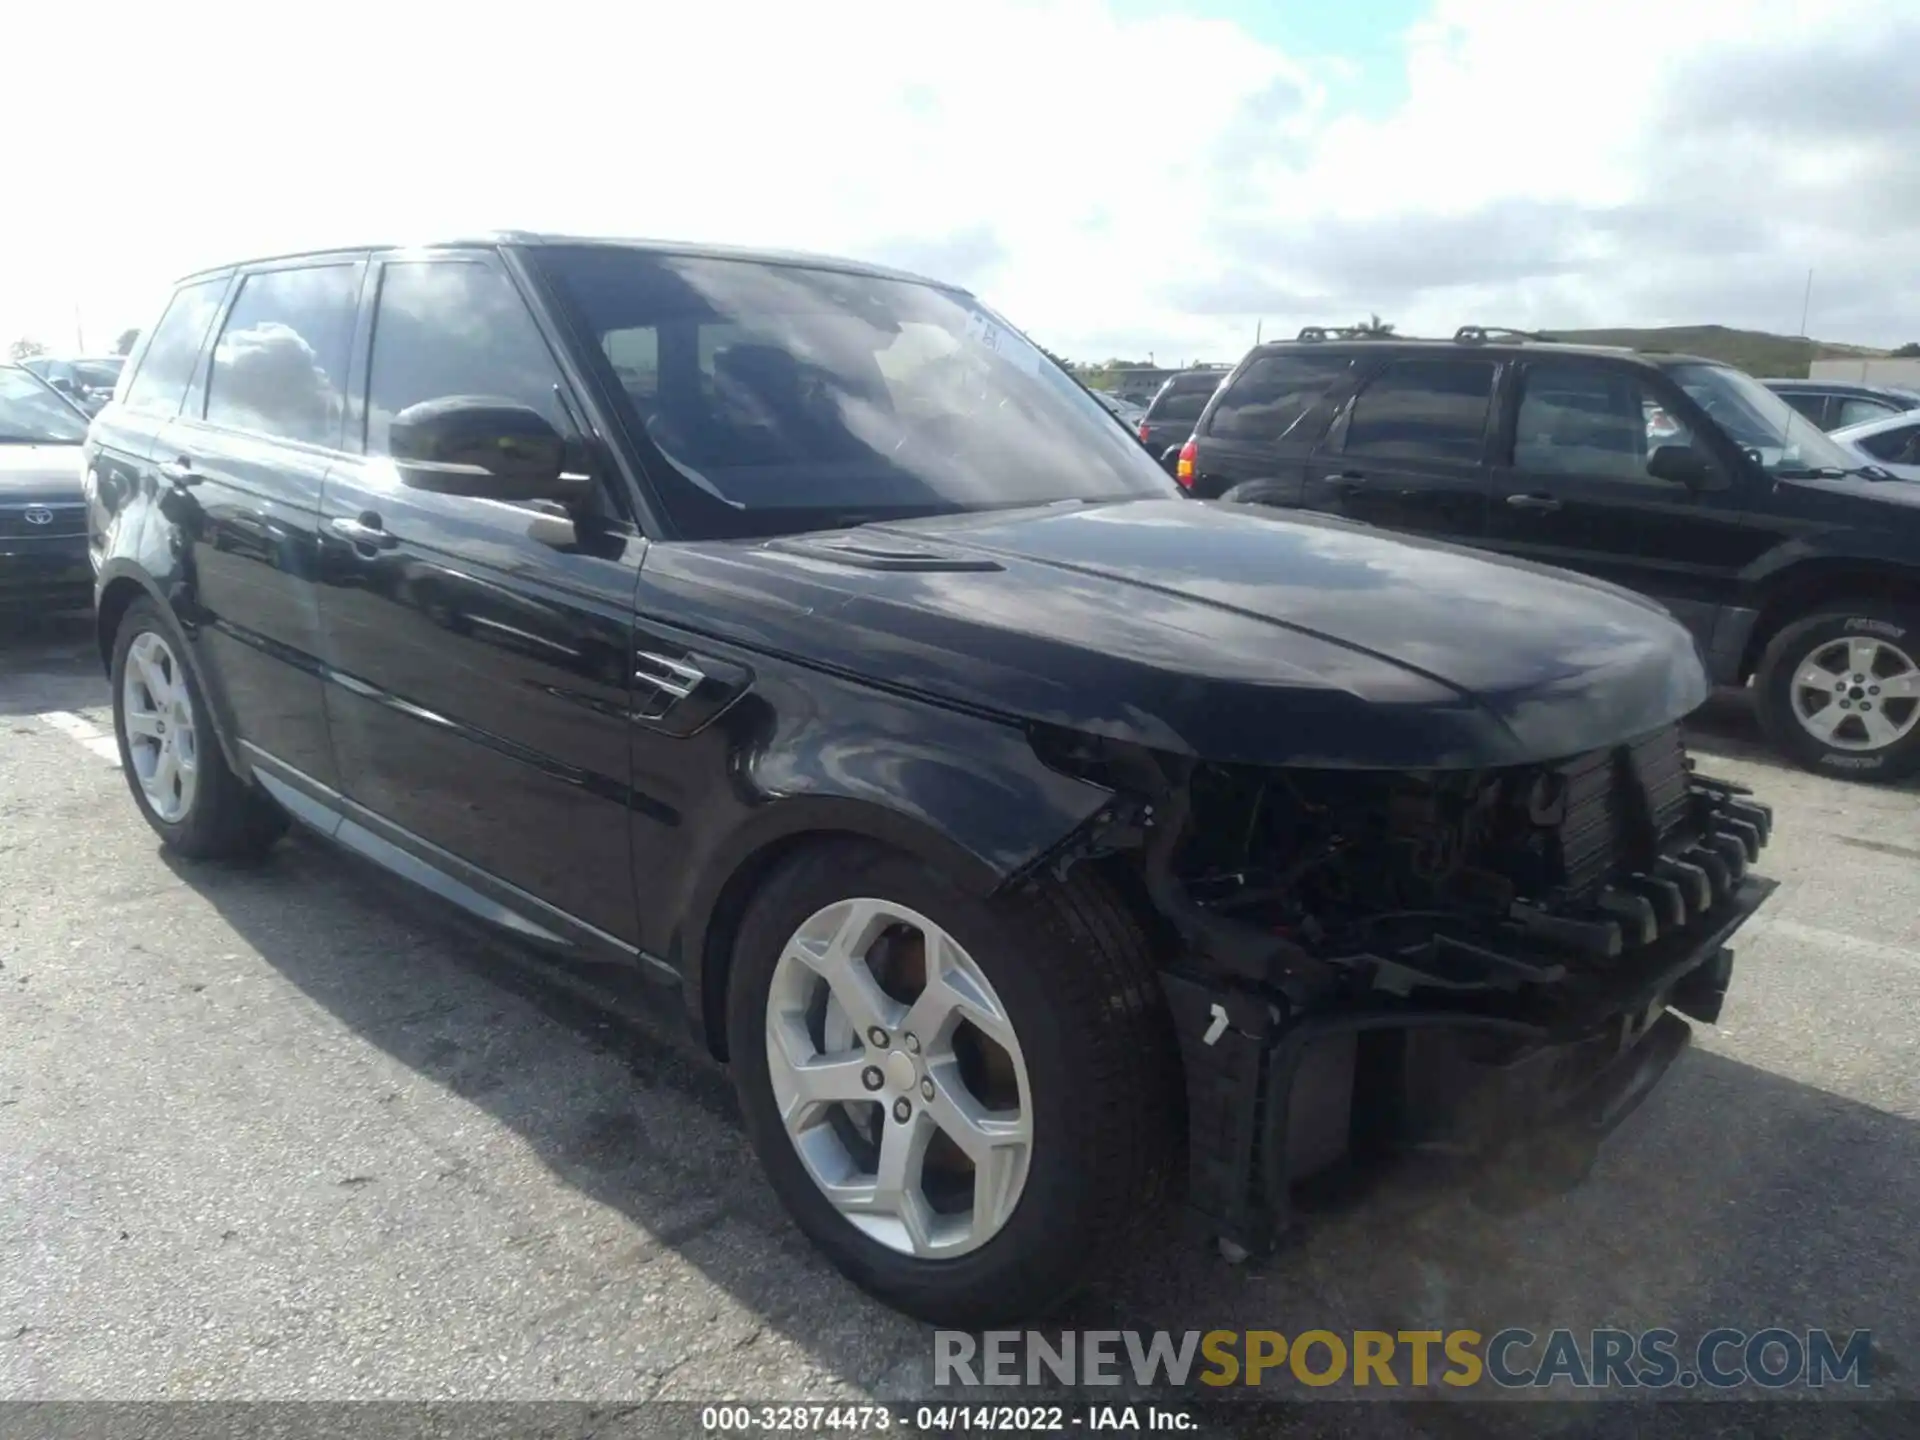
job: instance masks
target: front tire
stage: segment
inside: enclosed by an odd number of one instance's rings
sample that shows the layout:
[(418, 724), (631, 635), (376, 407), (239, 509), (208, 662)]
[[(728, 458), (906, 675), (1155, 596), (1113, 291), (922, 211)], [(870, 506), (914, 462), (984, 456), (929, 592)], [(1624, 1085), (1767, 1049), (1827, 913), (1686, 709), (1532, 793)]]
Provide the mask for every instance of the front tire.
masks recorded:
[(1157, 1215), (1173, 1172), (1180, 1092), (1170, 1027), (1143, 931), (1085, 867), (1032, 893), (979, 900), (914, 859), (861, 842), (831, 842), (807, 849), (772, 874), (742, 918), (728, 992), (728, 1043), (746, 1126), (774, 1188), (802, 1231), (854, 1282), (893, 1307), (933, 1324), (973, 1328), (1045, 1314), (1115, 1265), (1138, 1226)]
[(186, 647), (171, 619), (152, 600), (142, 598), (127, 608), (117, 633), (111, 665), (115, 731), (123, 770), (140, 812), (169, 849), (193, 859), (255, 860), (263, 855), (287, 828), (287, 817), (270, 800), (247, 787), (227, 766), (204, 699), (182, 657)]
[(1920, 771), (1920, 611), (1879, 601), (1862, 601), (1832, 606), (1783, 628), (1768, 644), (1755, 678), (1760, 721), (1777, 748), (1811, 771), (1868, 781), (1887, 782)]

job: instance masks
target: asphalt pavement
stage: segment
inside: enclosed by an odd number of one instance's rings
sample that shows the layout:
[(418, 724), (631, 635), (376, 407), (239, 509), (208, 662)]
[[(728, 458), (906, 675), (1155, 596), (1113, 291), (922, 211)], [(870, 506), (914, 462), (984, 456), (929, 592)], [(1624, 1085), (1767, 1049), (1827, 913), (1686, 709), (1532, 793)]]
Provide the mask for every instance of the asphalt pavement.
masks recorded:
[[(0, 640), (0, 1399), (913, 1399), (930, 1391), (932, 1332), (871, 1302), (826, 1267), (783, 1216), (746, 1145), (725, 1075), (670, 1029), (614, 1020), (553, 991), (497, 946), (320, 843), (295, 837), (257, 870), (186, 864), (162, 855), (110, 757), (108, 691), (84, 622)], [(1519, 1216), (1493, 1217), (1455, 1193), (1387, 1192), (1315, 1223), (1276, 1256), (1234, 1266), (1174, 1235), (1104, 1282), (1058, 1325), (1174, 1329), (1654, 1328), (1872, 1329), (1874, 1393), (1920, 1399), (1920, 1246), (1913, 1233), (1920, 1187), (1920, 794), (1813, 778), (1770, 760), (1737, 696), (1711, 706), (1691, 741), (1704, 770), (1753, 785), (1777, 810), (1763, 869), (1783, 886), (1742, 942), (1731, 1000), (1575, 1192)]]

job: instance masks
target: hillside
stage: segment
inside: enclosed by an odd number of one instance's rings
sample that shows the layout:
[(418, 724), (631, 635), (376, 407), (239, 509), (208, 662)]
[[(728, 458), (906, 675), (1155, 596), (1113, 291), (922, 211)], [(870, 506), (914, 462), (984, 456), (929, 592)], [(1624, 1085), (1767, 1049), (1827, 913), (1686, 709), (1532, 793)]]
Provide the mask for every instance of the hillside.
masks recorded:
[(1882, 356), (1888, 352), (1869, 348), (1711, 325), (1639, 329), (1550, 330), (1555, 339), (1570, 342), (1686, 353), (1724, 361), (1758, 376), (1788, 378), (1806, 376), (1811, 359)]

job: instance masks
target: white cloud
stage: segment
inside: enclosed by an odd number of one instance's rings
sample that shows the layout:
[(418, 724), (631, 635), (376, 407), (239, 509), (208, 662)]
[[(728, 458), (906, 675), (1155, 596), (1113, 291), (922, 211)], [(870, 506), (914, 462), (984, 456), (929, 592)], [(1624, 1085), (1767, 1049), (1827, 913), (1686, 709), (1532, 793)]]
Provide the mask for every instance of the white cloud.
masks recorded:
[(96, 348), (144, 313), (173, 274), (238, 255), (338, 241), (412, 239), (505, 225), (825, 249), (920, 265), (971, 284), (1053, 350), (1079, 356), (1154, 348), (1161, 357), (1237, 353), (1262, 309), (1270, 331), (1378, 310), (1408, 330), (1442, 330), (1471, 317), (1539, 324), (1716, 320), (1791, 328), (1806, 267), (1816, 267), (1816, 333), (1873, 341), (1920, 338), (1920, 174), (1908, 154), (1920, 115), (1909, 63), (1854, 88), (1835, 67), (1871, 65), (1910, 8), (1899, 0), (1840, 0), (1816, 10), (1768, 1), (1443, 0), (1407, 40), (1405, 101), (1377, 120), (1344, 112), (1338, 71), (1308, 72), (1223, 20), (1118, 18), (1102, 0), (980, 0), (961, 8), (851, 0), (826, 6), (545, 3), (496, 11), (349, 0), (280, 13), (222, 0), (157, 0), (124, 8), (33, 6), (10, 18), (0, 80), (11, 113), (47, 121), (9, 146), (9, 224), (0, 227), (0, 340), (24, 332), (67, 344), (78, 303)]

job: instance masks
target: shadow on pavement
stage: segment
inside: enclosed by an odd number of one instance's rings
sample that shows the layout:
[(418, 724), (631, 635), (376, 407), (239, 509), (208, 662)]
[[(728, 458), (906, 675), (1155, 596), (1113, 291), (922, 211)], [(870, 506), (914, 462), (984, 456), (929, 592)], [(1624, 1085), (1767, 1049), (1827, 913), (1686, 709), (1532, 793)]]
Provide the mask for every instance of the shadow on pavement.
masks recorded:
[[(1588, 1184), (1525, 1215), (1498, 1219), (1472, 1208), (1458, 1192), (1380, 1191), (1352, 1210), (1321, 1219), (1280, 1254), (1236, 1267), (1174, 1238), (1106, 1281), (1048, 1328), (1329, 1329), (1673, 1328), (1690, 1340), (1711, 1327), (1871, 1329), (1877, 1337), (1875, 1394), (1915, 1394), (1908, 1360), (1920, 1338), (1913, 1316), (1920, 1271), (1908, 1207), (1920, 1172), (1920, 1128), (1912, 1122), (1696, 1047), (1609, 1145)], [(932, 1332), (869, 1301), (831, 1271), (786, 1220), (745, 1144), (727, 1077), (670, 1021), (613, 1016), (537, 975), (511, 950), (353, 858), (296, 838), (257, 871), (168, 862), (280, 973), (350, 1029), (423, 1077), (479, 1106), (526, 1141), (559, 1180), (631, 1219), (760, 1319), (851, 1380), (924, 1396), (931, 1377)], [(1422, 1414), (1418, 1429), (1451, 1437), (1502, 1432), (1507, 1426), (1478, 1406)], [(1287, 1381), (1286, 1399), (1353, 1396), (1347, 1389), (1307, 1392)], [(1899, 1433), (1834, 1425), (1820, 1433)]]

